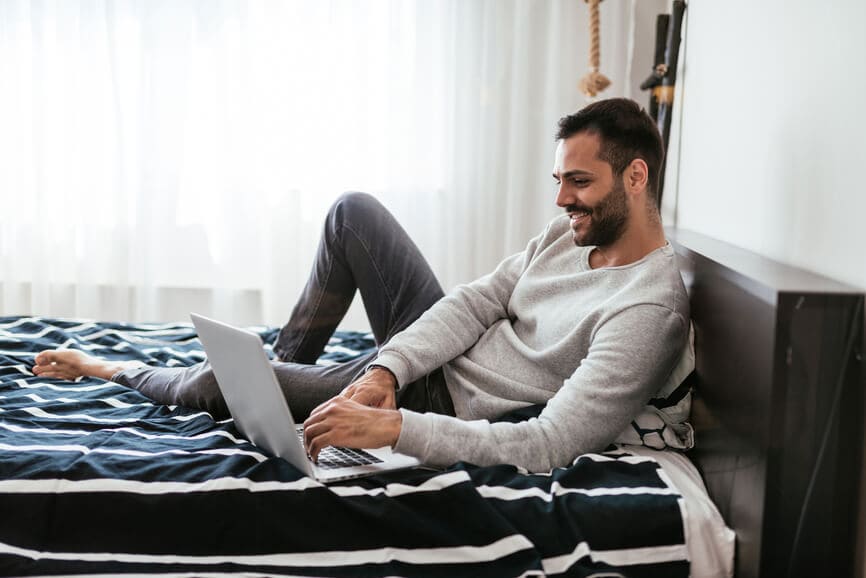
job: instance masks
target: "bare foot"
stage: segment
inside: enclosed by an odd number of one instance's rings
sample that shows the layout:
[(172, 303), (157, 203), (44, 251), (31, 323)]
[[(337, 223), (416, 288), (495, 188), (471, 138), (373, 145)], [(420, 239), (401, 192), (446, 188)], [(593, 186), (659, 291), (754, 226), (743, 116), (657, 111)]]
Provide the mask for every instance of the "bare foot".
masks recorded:
[(40, 352), (35, 358), (35, 364), (33, 370), (33, 374), (43, 377), (73, 380), (85, 376), (97, 377), (108, 380), (115, 374), (122, 370), (142, 365), (142, 362), (132, 361), (122, 362), (110, 361), (95, 357), (78, 350), (65, 349), (63, 350), (48, 350)]

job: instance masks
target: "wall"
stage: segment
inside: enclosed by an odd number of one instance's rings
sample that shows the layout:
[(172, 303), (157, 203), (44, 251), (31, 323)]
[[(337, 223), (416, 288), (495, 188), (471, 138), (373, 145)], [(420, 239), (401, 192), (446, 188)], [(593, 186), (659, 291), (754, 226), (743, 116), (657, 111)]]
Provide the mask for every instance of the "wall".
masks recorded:
[[(866, 3), (862, 0), (806, 1), (690, 0), (680, 81), (681, 138), (679, 156), (671, 155), (678, 179), (675, 190), (665, 190), (667, 223), (691, 229), (793, 265), (811, 270), (866, 289), (866, 172), (866, 117), (862, 109), (866, 92), (866, 37), (862, 29), (866, 16)], [(861, 546), (858, 576), (865, 576)], [(861, 512), (861, 545), (865, 518)]]
[(866, 166), (866, 118), (861, 110), (866, 87), (866, 37), (861, 30), (866, 17), (866, 3), (861, 0), (839, 0), (823, 3), (802, 0), (728, 1), (693, 0), (689, 5), (683, 76), (682, 131), (676, 224), (861, 287), (866, 287), (866, 227), (862, 226), (866, 208)]

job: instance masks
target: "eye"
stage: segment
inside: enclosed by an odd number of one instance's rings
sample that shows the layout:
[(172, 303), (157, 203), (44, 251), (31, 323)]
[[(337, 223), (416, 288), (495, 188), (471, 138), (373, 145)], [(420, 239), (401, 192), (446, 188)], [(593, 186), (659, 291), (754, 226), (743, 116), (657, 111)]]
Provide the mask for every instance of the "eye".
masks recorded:
[(582, 188), (587, 186), (591, 183), (588, 179), (580, 178), (573, 178), (575, 179), (571, 179), (571, 181), (574, 185)]

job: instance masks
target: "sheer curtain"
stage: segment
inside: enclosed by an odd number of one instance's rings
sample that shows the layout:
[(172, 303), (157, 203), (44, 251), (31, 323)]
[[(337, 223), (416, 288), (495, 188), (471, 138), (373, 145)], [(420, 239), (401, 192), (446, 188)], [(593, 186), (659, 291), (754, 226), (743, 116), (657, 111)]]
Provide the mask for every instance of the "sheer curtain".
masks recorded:
[[(556, 211), (551, 174), (556, 119), (584, 104), (575, 86), (585, 69), (588, 41), (586, 4), (579, 0), (418, 0), (244, 1), (240, 0), (52, 1), (0, 1), (0, 256), (0, 314), (33, 314), (138, 321), (178, 320), (192, 309), (240, 323), (281, 323), (288, 314), (309, 269), (325, 209), (342, 190), (364, 190), (379, 196), (413, 235), (447, 288), (486, 273), (505, 255), (520, 250)], [(606, 96), (630, 92), (634, 1), (602, 4), (603, 69), (616, 83)], [(351, 324), (365, 322), (356, 307)]]

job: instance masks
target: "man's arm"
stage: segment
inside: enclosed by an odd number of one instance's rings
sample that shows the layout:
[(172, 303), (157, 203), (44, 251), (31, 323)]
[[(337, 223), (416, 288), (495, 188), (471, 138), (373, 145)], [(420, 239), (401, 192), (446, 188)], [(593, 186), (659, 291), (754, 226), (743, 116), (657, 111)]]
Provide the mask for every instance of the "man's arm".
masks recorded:
[[(687, 342), (688, 322), (678, 314), (657, 304), (631, 307), (608, 321), (599, 329), (587, 356), (537, 418), (519, 423), (491, 423), (485, 420), (464, 421), (454, 417), (366, 407), (348, 400), (335, 398), (317, 409), (305, 425), (317, 425), (314, 435), (326, 435), (315, 448), (319, 449), (328, 443), (360, 447), (378, 447), (390, 445), (400, 452), (415, 456), (428, 465), (446, 466), (458, 461), (467, 461), (481, 466), (505, 463), (520, 466), (532, 472), (542, 472), (571, 463), (580, 454), (604, 449), (630, 422), (668, 377)], [(394, 383), (382, 374), (383, 383)]]
[(668, 377), (686, 343), (689, 323), (680, 315), (659, 305), (640, 305), (629, 308), (609, 320), (599, 328), (587, 355), (574, 373), (548, 402), (540, 417), (519, 423), (491, 423), (485, 420), (463, 421), (452, 417), (401, 410), (403, 421), (395, 450), (415, 456), (430, 465), (443, 466), (462, 460), (482, 466), (503, 463), (513, 464), (534, 472), (543, 472), (571, 463), (579, 454), (603, 450), (629, 424)]

